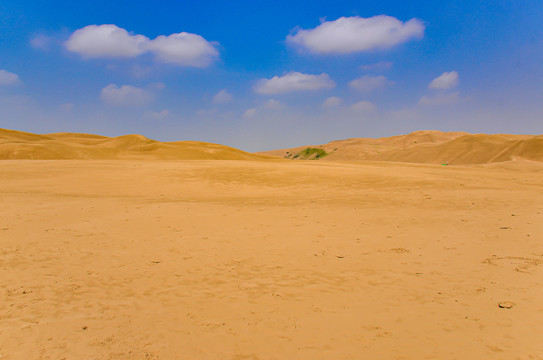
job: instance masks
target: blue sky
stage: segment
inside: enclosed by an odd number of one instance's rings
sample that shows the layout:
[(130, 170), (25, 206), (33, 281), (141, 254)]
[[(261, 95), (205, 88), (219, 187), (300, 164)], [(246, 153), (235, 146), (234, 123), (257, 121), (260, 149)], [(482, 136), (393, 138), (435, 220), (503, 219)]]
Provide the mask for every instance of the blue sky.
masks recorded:
[(344, 138), (389, 136), (425, 129), (495, 133), (543, 134), (543, 6), (541, 1), (275, 1), (271, 2), (175, 1), (103, 1), (85, 2), (0, 0), (0, 127), (40, 133), (64, 131), (95, 133), (112, 136), (137, 132), (159, 141), (198, 140), (220, 143), (251, 151), (318, 143)]

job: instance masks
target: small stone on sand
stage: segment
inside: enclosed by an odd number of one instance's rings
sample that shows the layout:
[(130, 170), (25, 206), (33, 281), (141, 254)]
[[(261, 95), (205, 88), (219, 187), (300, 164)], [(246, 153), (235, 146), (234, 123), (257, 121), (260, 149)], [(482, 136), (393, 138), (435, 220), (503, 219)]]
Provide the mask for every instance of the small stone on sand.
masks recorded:
[(504, 301), (506, 302), (501, 302), (498, 304), (499, 308), (503, 308), (508, 309), (512, 308), (515, 304), (514, 303), (509, 301)]

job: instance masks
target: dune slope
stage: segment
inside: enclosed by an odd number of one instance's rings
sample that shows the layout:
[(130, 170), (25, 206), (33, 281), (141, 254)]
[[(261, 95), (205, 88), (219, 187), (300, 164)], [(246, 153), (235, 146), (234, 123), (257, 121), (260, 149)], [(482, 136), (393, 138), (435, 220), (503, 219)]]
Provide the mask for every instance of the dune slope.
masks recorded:
[[(314, 145), (309, 147), (323, 149), (328, 155), (318, 158), (324, 160), (370, 160), (438, 164), (446, 162), (450, 164), (480, 164), (518, 160), (543, 161), (543, 135), (514, 135), (500, 134), (496, 135), (478, 134), (472, 134), (461, 132), (419, 131), (410, 134), (376, 139), (368, 138), (357, 138), (333, 141), (323, 145)], [(292, 159), (305, 159), (297, 155), (304, 151), (308, 146), (302, 146), (294, 148), (268, 151), (258, 153)]]
[(268, 158), (265, 156), (248, 153), (237, 149), (222, 145), (196, 141), (158, 142), (140, 135), (126, 135), (115, 137), (109, 137), (90, 134), (66, 133), (58, 133), (41, 135), (12, 130), (0, 129), (0, 159), (87, 159), (104, 160), (115, 159), (150, 160), (154, 159), (171, 160), (178, 159), (189, 160), (254, 160)]

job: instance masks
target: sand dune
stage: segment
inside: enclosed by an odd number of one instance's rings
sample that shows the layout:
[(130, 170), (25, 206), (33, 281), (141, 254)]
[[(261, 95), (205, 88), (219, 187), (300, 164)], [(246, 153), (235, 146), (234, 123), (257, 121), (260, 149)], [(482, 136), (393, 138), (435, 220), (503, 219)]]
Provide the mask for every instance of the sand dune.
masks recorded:
[(410, 134), (376, 139), (368, 138), (357, 138), (333, 141), (323, 145), (302, 146), (294, 148), (269, 151), (258, 153), (274, 156), (300, 159), (305, 156), (295, 156), (309, 147), (324, 150), (328, 155), (320, 157), (319, 160), (327, 161), (340, 160), (370, 160), (436, 164), (446, 162), (450, 164), (480, 164), (519, 160), (543, 161), (543, 135), (513, 135), (501, 134), (497, 135), (473, 134), (462, 132), (418, 131)]
[[(509, 162), (502, 165), (442, 166), (385, 162), (205, 161), (106, 161), (4, 160), (0, 162), (0, 356), (8, 360), (55, 359), (167, 360), (172, 359), (226, 360), (321, 359), (441, 359), (543, 359), (543, 306), (543, 164), (535, 162)], [(152, 146), (156, 143), (135, 137), (106, 140), (112, 146)], [(72, 135), (47, 136), (68, 138)]]
[(435, 164), (480, 164), (520, 160), (543, 161), (543, 135), (500, 135), (472, 134), (461, 132), (419, 131), (410, 134), (381, 138), (356, 138), (333, 141), (324, 145), (302, 146), (294, 148), (260, 152), (253, 154), (223, 145), (194, 141), (159, 142), (140, 135), (127, 135), (111, 137), (89, 134), (70, 133), (36, 134), (4, 129), (0, 129), (0, 159), (87, 159), (104, 160), (108, 159), (143, 160), (253, 160), (274, 157), (293, 159), (317, 159), (325, 161), (344, 160), (352, 161), (359, 160), (386, 161)]
[(67, 133), (57, 133), (40, 135), (12, 130), (0, 129), (0, 159), (125, 159), (154, 160), (159, 159), (212, 160), (238, 160), (263, 159), (268, 157), (249, 153), (223, 145), (195, 141), (161, 142), (149, 139), (141, 135), (127, 135), (115, 137), (108, 137), (89, 134)]
[[(512, 159), (542, 159), (542, 136), (480, 135), (427, 131), (380, 139), (348, 139), (323, 145), (326, 160), (354, 160), (378, 158), (388, 161), (260, 161), (267, 158), (220, 145), (190, 141), (163, 143), (138, 135), (111, 137), (86, 134), (61, 133), (40, 135), (0, 129), (0, 198), (0, 358), (9, 360), (54, 359), (166, 360), (173, 359), (226, 360), (325, 359), (443, 359), (543, 359), (543, 225), (543, 161), (507, 161)], [(480, 163), (476, 165), (443, 166), (395, 161), (439, 163), (444, 158), (453, 163)], [(69, 161), (29, 159), (83, 159)]]

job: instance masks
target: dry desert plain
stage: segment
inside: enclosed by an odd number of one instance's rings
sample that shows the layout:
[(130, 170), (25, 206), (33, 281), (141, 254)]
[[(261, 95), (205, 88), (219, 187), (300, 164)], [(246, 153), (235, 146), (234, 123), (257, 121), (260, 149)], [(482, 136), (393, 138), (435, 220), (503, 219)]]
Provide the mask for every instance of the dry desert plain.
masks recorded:
[(245, 160), (150, 160), (145, 158), (118, 160), (1, 160), (0, 170), (0, 359), (223, 359), (228, 360), (323, 359), (543, 359), (543, 163), (525, 160), (466, 165), (441, 165), (375, 161), (293, 161), (248, 155)]

